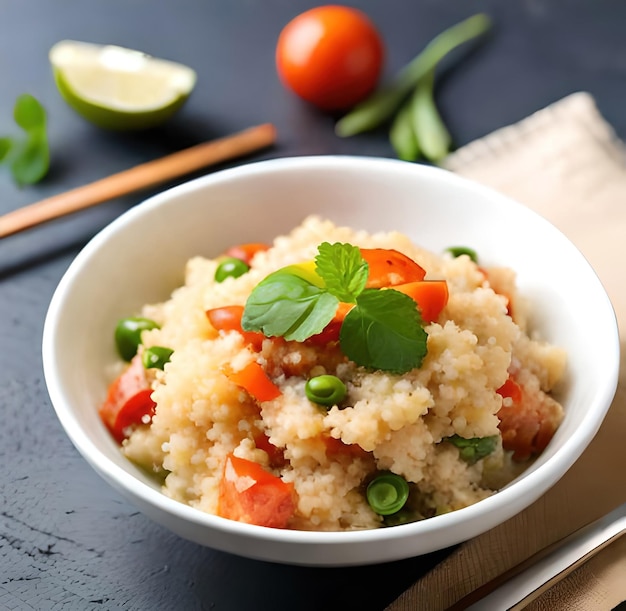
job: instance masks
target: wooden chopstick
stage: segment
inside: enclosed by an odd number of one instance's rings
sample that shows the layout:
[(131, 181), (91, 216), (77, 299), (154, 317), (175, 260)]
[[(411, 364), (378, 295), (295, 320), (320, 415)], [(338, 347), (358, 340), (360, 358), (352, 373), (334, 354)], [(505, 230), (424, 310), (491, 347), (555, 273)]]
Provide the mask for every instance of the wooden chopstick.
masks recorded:
[(0, 216), (0, 239), (54, 219), (131, 193), (157, 185), (218, 163), (242, 156), (270, 146), (276, 141), (276, 130), (272, 124), (262, 124), (225, 137), (190, 147), (158, 159), (147, 162), (69, 191), (52, 196), (38, 202)]

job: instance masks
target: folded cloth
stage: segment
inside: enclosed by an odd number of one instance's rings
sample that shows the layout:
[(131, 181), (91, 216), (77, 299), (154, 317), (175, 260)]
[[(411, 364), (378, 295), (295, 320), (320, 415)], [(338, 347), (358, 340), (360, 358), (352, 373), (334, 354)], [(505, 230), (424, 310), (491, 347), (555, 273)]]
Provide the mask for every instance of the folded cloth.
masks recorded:
[[(529, 206), (554, 224), (573, 241), (593, 266), (611, 298), (622, 331), (621, 346), (626, 344), (626, 285), (623, 280), (622, 247), (626, 232), (626, 148), (599, 112), (591, 95), (579, 91), (513, 125), (503, 128), (458, 150), (447, 158), (444, 167), (504, 193)], [(624, 440), (626, 436), (626, 366), (622, 364), (616, 397), (598, 434), (583, 455), (558, 484), (530, 507), (502, 525), (464, 544), (390, 605), (386, 611), (434, 611), (446, 609), (477, 588), (552, 543), (608, 512), (626, 500), (623, 470), (626, 465)], [(626, 540), (617, 541), (529, 605), (531, 611), (609, 611), (626, 598)], [(592, 313), (589, 320), (580, 323), (592, 325)], [(590, 351), (593, 339), (590, 325)]]

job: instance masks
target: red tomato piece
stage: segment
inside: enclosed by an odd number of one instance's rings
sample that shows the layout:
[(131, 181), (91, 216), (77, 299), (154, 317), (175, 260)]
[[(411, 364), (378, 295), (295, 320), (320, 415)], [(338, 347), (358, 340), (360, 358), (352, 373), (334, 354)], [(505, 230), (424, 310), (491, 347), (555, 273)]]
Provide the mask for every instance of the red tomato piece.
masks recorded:
[(276, 49), (276, 62), (278, 74), (283, 84), (303, 99), (323, 110), (329, 111), (346, 110), (362, 100), (376, 88), (384, 62), (384, 48), (381, 36), (369, 18), (362, 12), (354, 8), (335, 5), (318, 6), (301, 14), (286, 25), (279, 36)]
[(231, 381), (245, 390), (259, 402), (269, 401), (276, 398), (282, 394), (278, 386), (276, 386), (268, 376), (262, 366), (255, 361), (252, 361), (241, 370), (236, 372), (227, 372), (226, 375)]
[(557, 403), (540, 390), (531, 393), (510, 378), (497, 392), (503, 396), (509, 396), (513, 400), (511, 405), (503, 405), (497, 414), (500, 421), (499, 426), (502, 436), (502, 443), (505, 450), (512, 451), (514, 460), (523, 461), (542, 452), (554, 435), (560, 423), (561, 413)]
[(270, 246), (264, 243), (245, 243), (230, 247), (225, 253), (225, 256), (239, 259), (243, 261), (248, 265), (250, 265), (252, 260), (257, 253), (263, 251), (268, 250)]
[(357, 444), (345, 444), (342, 440), (327, 436), (322, 436), (323, 440), (326, 446), (326, 454), (330, 457), (347, 456), (353, 458), (363, 458), (369, 455), (367, 452)]
[(423, 322), (433, 322), (438, 319), (441, 312), (446, 306), (448, 302), (448, 283), (444, 280), (423, 280), (419, 282), (409, 282), (405, 284), (397, 284), (392, 287), (394, 291), (398, 291), (407, 295), (418, 305)]
[(505, 382), (496, 392), (504, 398), (511, 398), (513, 403), (520, 403), (522, 400), (522, 390), (520, 386), (513, 378), (509, 376)]
[(377, 248), (375, 249), (360, 249), (361, 255), (367, 262), (369, 266), (369, 273), (366, 285), (366, 288), (373, 288), (392, 287), (396, 285), (419, 281), (424, 279), (426, 272), (423, 268), (410, 258), (397, 250)]
[(325, 345), (331, 342), (338, 342), (339, 340), (341, 327), (346, 315), (354, 306), (355, 304), (340, 302), (338, 306), (334, 317), (321, 332), (308, 338), (306, 341), (311, 344), (320, 346)]
[(146, 374), (140, 356), (136, 355), (132, 360), (130, 364), (125, 370), (109, 387), (107, 397), (99, 410), (99, 415), (118, 443), (122, 442), (127, 436), (132, 427), (143, 423), (146, 416), (150, 418), (154, 415), (156, 404), (151, 398), (152, 390), (146, 378)]
[(246, 331), (242, 328), (241, 323), (244, 307), (239, 305), (231, 305), (207, 310), (206, 314), (212, 326), (217, 330), (221, 330), (228, 331), (232, 330), (236, 331), (242, 335), (245, 342), (249, 344), (255, 351), (261, 351), (263, 341), (265, 337), (262, 333), (258, 332)]
[(218, 515), (229, 519), (256, 525), (277, 528), (286, 528), (295, 510), (294, 488), (292, 483), (287, 483), (264, 469), (257, 463), (231, 455), (227, 457), (219, 488)]
[(271, 443), (268, 437), (265, 433), (260, 433), (254, 436), (254, 439), (256, 447), (264, 451), (268, 454), (270, 466), (273, 468), (282, 468), (287, 462), (285, 458), (283, 449), (278, 447)]

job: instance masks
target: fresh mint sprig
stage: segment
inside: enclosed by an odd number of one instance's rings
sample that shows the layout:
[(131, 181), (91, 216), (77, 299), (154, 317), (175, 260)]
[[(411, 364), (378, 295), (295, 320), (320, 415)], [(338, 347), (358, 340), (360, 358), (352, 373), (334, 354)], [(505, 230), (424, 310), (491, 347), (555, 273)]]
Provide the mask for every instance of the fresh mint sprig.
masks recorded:
[(325, 242), (318, 246), (318, 254), (315, 259), (317, 273), (324, 281), (326, 289), (341, 301), (348, 303), (354, 303), (357, 297), (365, 287), (368, 275), (368, 265), (361, 255), (359, 248), (350, 244), (344, 244), (338, 243), (332, 244)]
[(49, 148), (46, 130), (47, 124), (45, 108), (32, 95), (24, 94), (17, 98), (14, 108), (14, 120), (24, 133), (23, 137), (6, 137), (0, 138), (0, 161), (8, 166), (16, 183), (21, 186), (39, 182), (46, 174), (49, 168)]
[(420, 365), (427, 352), (426, 335), (421, 317), (414, 301), (410, 297), (392, 289), (366, 289), (357, 298), (357, 305), (349, 311), (345, 318), (340, 331), (340, 345), (346, 356), (359, 364), (363, 364), (370, 368), (399, 373), (404, 373)]
[(259, 331), (268, 336), (281, 336), (288, 340), (303, 341), (321, 332), (333, 318), (340, 301), (356, 304), (345, 317), (340, 332), (340, 346), (347, 357), (362, 366), (397, 373), (403, 373), (421, 365), (427, 350), (427, 336), (418, 308), (410, 297), (392, 289), (365, 289), (370, 268), (357, 247), (347, 244), (325, 242), (319, 246), (316, 260), (316, 274), (323, 280), (323, 286), (314, 285), (304, 274), (298, 275), (299, 266), (293, 265), (270, 274), (253, 289), (246, 303), (241, 325), (245, 331)]

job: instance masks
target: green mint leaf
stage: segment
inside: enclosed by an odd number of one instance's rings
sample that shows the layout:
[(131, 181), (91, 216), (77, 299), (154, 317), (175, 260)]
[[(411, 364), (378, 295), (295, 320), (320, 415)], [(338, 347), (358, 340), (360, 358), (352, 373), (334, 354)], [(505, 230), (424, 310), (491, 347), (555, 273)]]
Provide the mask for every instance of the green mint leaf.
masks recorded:
[(29, 184), (33, 184), (41, 180), (47, 172), (49, 167), (49, 153), (47, 141), (45, 133), (34, 130), (29, 136), (25, 142), (20, 144), (15, 148), (15, 152), (12, 156), (10, 165), (14, 180), (21, 186)]
[(403, 373), (420, 366), (427, 351), (427, 335), (423, 327), (423, 322), (414, 301), (410, 297), (392, 289), (365, 289), (357, 298), (355, 307), (347, 314), (340, 331), (340, 345), (345, 355), (359, 365), (369, 368), (399, 373)]
[(497, 446), (498, 436), (491, 436), (480, 438), (464, 438), (457, 435), (452, 436), (445, 439), (459, 449), (459, 455), (461, 459), (471, 465), (492, 453)]
[(242, 319), (242, 328), (247, 331), (259, 331), (268, 336), (281, 336), (288, 340), (302, 341), (322, 331), (332, 319), (339, 303), (337, 298), (325, 290), (309, 282), (303, 278), (280, 270), (269, 275), (254, 288), (247, 300)]
[(0, 163), (7, 157), (13, 146), (13, 140), (8, 137), (2, 137), (0, 140)]
[(317, 273), (324, 281), (327, 290), (334, 295), (341, 301), (349, 303), (354, 303), (357, 297), (364, 289), (368, 276), (369, 266), (362, 256), (358, 247), (345, 243), (336, 243), (332, 244), (325, 242), (318, 246), (318, 254), (315, 259)]
[(17, 98), (14, 108), (14, 119), (18, 126), (28, 132), (45, 128), (46, 122), (46, 113), (43, 107), (36, 98), (29, 94), (23, 94)]
[(16, 124), (26, 132), (22, 139), (6, 138), (0, 138), (0, 161), (5, 161), (10, 168), (15, 181), (21, 186), (38, 182), (45, 176), (49, 168), (49, 149), (46, 131), (46, 112), (39, 102), (32, 96), (27, 93), (17, 98), (14, 108), (14, 117)]

